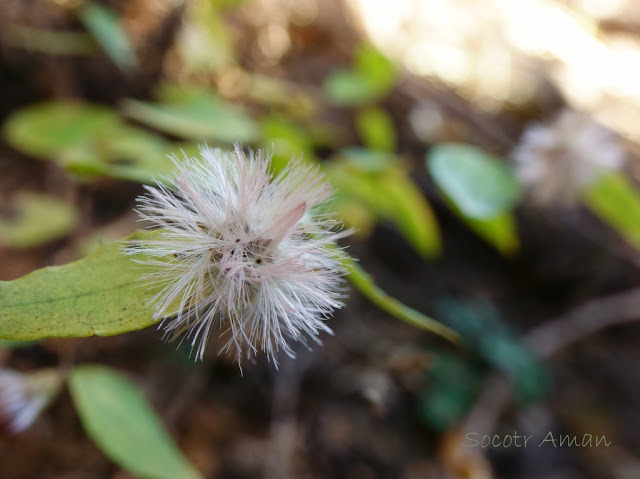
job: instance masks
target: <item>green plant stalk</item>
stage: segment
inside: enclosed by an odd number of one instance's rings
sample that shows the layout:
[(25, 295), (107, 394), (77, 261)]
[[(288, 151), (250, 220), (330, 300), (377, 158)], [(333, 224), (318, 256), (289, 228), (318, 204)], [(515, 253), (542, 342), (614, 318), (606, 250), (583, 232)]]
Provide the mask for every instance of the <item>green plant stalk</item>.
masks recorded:
[(343, 266), (348, 270), (347, 278), (356, 289), (357, 289), (373, 303), (393, 316), (413, 326), (429, 331), (442, 337), (455, 344), (459, 344), (461, 340), (460, 336), (457, 332), (437, 321), (404, 304), (398, 300), (390, 296), (376, 285), (372, 277), (356, 263), (354, 259), (346, 255), (342, 261)]

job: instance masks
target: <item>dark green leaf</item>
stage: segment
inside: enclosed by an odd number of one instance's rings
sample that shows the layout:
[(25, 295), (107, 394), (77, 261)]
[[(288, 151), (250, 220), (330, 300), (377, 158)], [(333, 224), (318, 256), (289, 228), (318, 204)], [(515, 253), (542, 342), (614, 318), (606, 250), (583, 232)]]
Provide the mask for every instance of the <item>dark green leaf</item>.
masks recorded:
[(452, 354), (442, 352), (437, 354), (427, 373), (427, 381), (428, 387), (421, 395), (419, 401), (419, 413), (422, 420), (432, 428), (438, 431), (443, 431), (462, 420), (472, 405), (481, 383), (484, 373), (480, 367), (472, 362)]
[(548, 372), (543, 365), (511, 328), (501, 317), (499, 313), (490, 303), (479, 301), (449, 299), (440, 301), (436, 307), (436, 315), (445, 324), (460, 334), (466, 349), (479, 357), (488, 365), (508, 375), (513, 381), (518, 398), (523, 401), (529, 401), (538, 400), (546, 394), (549, 384)]

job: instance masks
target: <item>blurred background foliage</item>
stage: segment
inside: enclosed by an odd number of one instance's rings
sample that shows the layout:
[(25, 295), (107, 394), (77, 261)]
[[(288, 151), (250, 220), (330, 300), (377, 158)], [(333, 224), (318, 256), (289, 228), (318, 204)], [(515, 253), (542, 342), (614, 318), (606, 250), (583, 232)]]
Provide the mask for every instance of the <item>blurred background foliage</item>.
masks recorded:
[[(511, 316), (529, 305), (528, 293), (540, 288), (560, 309), (633, 284), (637, 277), (609, 259), (638, 266), (640, 243), (640, 198), (638, 190), (637, 142), (640, 138), (640, 10), (632, 0), (466, 0), (297, 0), (110, 0), (8, 0), (0, 6), (0, 115), (2, 130), (0, 193), (0, 248), (7, 265), (0, 279), (10, 280), (38, 267), (82, 257), (102, 241), (119, 239), (136, 228), (130, 209), (141, 185), (161, 180), (181, 157), (197, 155), (197, 145), (262, 148), (274, 154), (273, 169), (279, 172), (293, 156), (320, 166), (337, 190), (330, 209), (356, 232), (353, 248), (365, 270), (371, 265), (380, 280), (410, 303), (433, 308), (436, 318), (462, 335), (462, 348), (427, 347), (414, 331), (389, 334), (402, 340), (389, 346), (377, 336), (347, 331), (341, 343), (352, 341), (330, 370), (313, 373), (320, 384), (348, 362), (349, 385), (337, 387), (345, 396), (354, 391), (384, 419), (399, 389), (411, 396), (411, 406), (395, 404), (416, 426), (390, 431), (387, 424), (365, 423), (385, 430), (340, 436), (339, 419), (351, 410), (333, 405), (321, 422), (305, 422), (310, 444), (320, 440), (320, 459), (300, 469), (315, 471), (307, 477), (426, 477), (438, 468), (416, 451), (437, 432), (441, 461), (450, 477), (480, 477), (492, 469), (476, 450), (463, 457), (445, 441), (472, 410), (486, 378), (499, 372), (509, 379), (521, 412), (542, 405), (551, 392), (553, 371), (522, 338), (519, 328), (532, 327), (555, 307), (535, 305), (527, 323)], [(157, 466), (150, 451), (122, 446), (112, 424), (136, 424), (140, 432), (162, 430), (151, 409), (125, 378), (108, 369), (77, 365), (70, 374), (71, 393), (88, 432), (117, 465), (143, 477), (200, 477), (162, 431), (158, 448), (167, 448), (168, 466)], [(234, 451), (206, 460), (207, 448), (185, 432), (180, 444), (204, 476), (253, 477), (256, 468), (269, 477), (304, 477), (292, 464), (293, 445), (257, 446), (243, 437)], [(403, 453), (387, 453), (408, 467), (383, 461), (384, 454), (360, 438), (370, 433), (416, 442)], [(513, 294), (510, 316), (499, 310), (513, 267), (527, 285)], [(189, 370), (188, 377), (202, 378), (202, 367), (184, 365), (164, 351), (144, 358), (154, 369), (170, 360)], [(278, 414), (279, 380), (258, 372), (247, 381), (257, 387), (273, 386), (273, 416)], [(385, 366), (356, 346), (360, 334), (385, 350)], [(592, 124), (563, 129), (558, 113), (580, 111)], [(592, 256), (612, 270), (611, 277), (584, 278), (593, 272), (583, 263)], [(292, 380), (290, 393), (297, 396), (306, 365), (281, 373)], [(556, 298), (555, 284), (572, 282), (572, 301)], [(258, 418), (255, 433), (287, 442), (283, 432), (269, 432)], [(97, 407), (92, 393), (114, 390), (114, 400)], [(264, 461), (253, 465), (244, 449), (254, 446)], [(526, 477), (530, 450), (517, 473), (499, 477)], [(338, 473), (340, 460), (354, 466), (354, 476)], [(36, 346), (62, 358), (69, 354), (55, 346)], [(605, 165), (598, 158), (618, 155), (626, 160)], [(575, 259), (571, 248), (578, 241), (587, 252)], [(227, 392), (233, 398), (247, 391), (235, 383)], [(441, 280), (461, 295), (428, 285)], [(141, 373), (123, 359), (112, 365)], [(505, 278), (485, 284), (496, 268)], [(450, 258), (472, 258), (461, 269)], [(9, 365), (14, 343), (3, 345)], [(104, 357), (73, 353), (95, 363)], [(367, 459), (340, 458), (350, 451)], [(598, 467), (615, 468), (607, 456)], [(540, 261), (544, 273), (526, 265)], [(398, 448), (380, 439), (386, 452)], [(534, 284), (539, 275), (545, 276), (544, 286)], [(382, 337), (388, 326), (375, 323)], [(375, 266), (378, 255), (388, 267)], [(365, 355), (370, 363), (348, 357)]]

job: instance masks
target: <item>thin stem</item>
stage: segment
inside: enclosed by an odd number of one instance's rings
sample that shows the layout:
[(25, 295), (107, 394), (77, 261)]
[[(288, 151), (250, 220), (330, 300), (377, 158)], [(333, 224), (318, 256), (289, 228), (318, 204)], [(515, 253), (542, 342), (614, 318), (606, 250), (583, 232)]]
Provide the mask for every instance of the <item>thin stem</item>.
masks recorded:
[(349, 256), (345, 256), (342, 263), (348, 272), (347, 278), (356, 289), (357, 289), (374, 304), (395, 317), (402, 320), (411, 325), (428, 331), (438, 335), (458, 345), (461, 339), (458, 333), (434, 319), (429, 317), (410, 307), (390, 296), (376, 285), (372, 277), (363, 269)]

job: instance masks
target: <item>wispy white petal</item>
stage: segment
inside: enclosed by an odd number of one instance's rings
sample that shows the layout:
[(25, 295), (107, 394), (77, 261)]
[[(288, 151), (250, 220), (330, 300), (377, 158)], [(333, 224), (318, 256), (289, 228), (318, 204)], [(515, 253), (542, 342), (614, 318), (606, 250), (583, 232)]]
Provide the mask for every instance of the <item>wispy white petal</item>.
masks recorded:
[(317, 213), (333, 192), (318, 168), (294, 160), (285, 171), (275, 177), (270, 172), (270, 156), (260, 151), (246, 155), (238, 148), (231, 152), (203, 147), (200, 158), (175, 159), (176, 174), (155, 187), (147, 187), (148, 194), (138, 200), (140, 217), (162, 228), (159, 238), (142, 245), (151, 258), (145, 262), (156, 269), (145, 279), (162, 285), (161, 291), (149, 301), (170, 339), (186, 337), (196, 351), (197, 357), (202, 358), (208, 337), (215, 331), (228, 336), (223, 350), (235, 352), (238, 360), (262, 350), (274, 363), (279, 350), (293, 356), (289, 341), (305, 341), (310, 336), (315, 342), (320, 332), (332, 332), (326, 324), (334, 309), (341, 307), (340, 283), (345, 272), (340, 264), (341, 254), (334, 241), (347, 233), (335, 231), (339, 224), (325, 214)]

